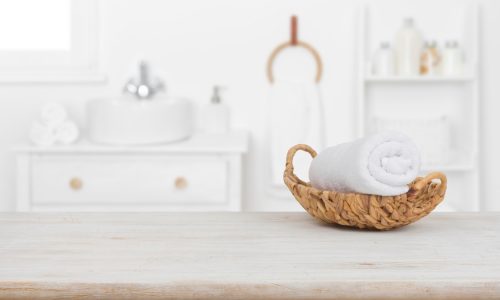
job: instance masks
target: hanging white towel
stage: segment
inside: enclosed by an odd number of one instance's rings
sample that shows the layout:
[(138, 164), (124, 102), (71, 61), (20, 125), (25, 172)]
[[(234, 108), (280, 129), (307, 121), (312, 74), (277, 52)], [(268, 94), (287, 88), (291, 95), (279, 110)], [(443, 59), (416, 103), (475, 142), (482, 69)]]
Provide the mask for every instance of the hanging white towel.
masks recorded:
[[(286, 154), (289, 148), (298, 143), (305, 143), (310, 145), (316, 149), (322, 149), (324, 142), (324, 127), (322, 115), (322, 103), (320, 91), (320, 87), (315, 82), (305, 83), (301, 83), (277, 80), (270, 88), (269, 99), (270, 110), (269, 123), (271, 170), (272, 180), (271, 184), (273, 188), (279, 188), (283, 187), (283, 173)], [(304, 174), (307, 176), (310, 159), (302, 160), (299, 157), (294, 163), (297, 174)]]

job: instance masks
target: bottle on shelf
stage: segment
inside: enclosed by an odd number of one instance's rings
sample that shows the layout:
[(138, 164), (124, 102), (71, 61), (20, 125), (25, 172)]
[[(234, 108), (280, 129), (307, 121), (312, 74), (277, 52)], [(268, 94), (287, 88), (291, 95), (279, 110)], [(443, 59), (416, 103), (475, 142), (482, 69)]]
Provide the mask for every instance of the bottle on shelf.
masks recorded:
[(225, 133), (229, 131), (230, 111), (228, 106), (226, 104), (222, 103), (220, 94), (221, 86), (213, 86), (213, 93), (211, 98), (210, 103), (205, 106), (201, 114), (201, 127), (204, 132), (212, 134), (220, 134)]
[(445, 43), (445, 47), (443, 51), (442, 62), (442, 74), (445, 76), (458, 76), (463, 74), (464, 63), (463, 54), (461, 49), (457, 40), (450, 40)]
[(413, 18), (405, 18), (403, 25), (398, 32), (396, 36), (395, 43), (396, 69), (397, 75), (404, 76), (416, 76), (420, 74), (420, 61), (422, 50), (422, 38), (420, 32), (415, 27)]
[(420, 75), (434, 75), (438, 74), (439, 69), (441, 62), (441, 54), (438, 48), (436, 41), (432, 40), (424, 43), (424, 49), (421, 56), (420, 67)]
[(389, 42), (382, 42), (379, 47), (374, 54), (372, 62), (372, 74), (378, 76), (390, 76), (394, 75), (394, 55)]

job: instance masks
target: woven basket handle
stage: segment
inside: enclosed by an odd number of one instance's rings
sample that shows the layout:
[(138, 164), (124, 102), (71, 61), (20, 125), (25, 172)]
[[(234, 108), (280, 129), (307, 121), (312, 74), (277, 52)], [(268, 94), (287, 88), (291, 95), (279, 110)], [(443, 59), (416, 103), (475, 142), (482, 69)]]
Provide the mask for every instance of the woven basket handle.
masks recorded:
[(447, 179), (446, 175), (440, 172), (432, 172), (422, 179), (415, 183), (412, 187), (413, 190), (418, 191), (420, 190), (433, 180), (437, 179), (440, 181), (439, 192), (439, 196), (443, 196), (446, 190), (447, 186)]
[(316, 157), (317, 153), (314, 149), (309, 146), (305, 144), (297, 144), (289, 149), (287, 154), (286, 163), (284, 174), (285, 177), (288, 177), (295, 181), (296, 181), (302, 184), (307, 184), (307, 183), (298, 178), (294, 173), (293, 159), (297, 151), (301, 150), (309, 153), (313, 158)]

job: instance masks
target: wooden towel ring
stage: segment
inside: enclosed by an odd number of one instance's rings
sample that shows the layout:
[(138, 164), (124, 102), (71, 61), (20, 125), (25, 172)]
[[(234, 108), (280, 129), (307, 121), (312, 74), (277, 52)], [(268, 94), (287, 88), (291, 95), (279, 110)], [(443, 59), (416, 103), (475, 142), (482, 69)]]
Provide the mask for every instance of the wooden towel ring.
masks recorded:
[(295, 47), (299, 46), (305, 49), (314, 57), (316, 64), (317, 69), (316, 72), (315, 80), (318, 84), (322, 78), (323, 66), (322, 61), (320, 56), (317, 50), (313, 47), (307, 43), (298, 40), (298, 32), (297, 17), (292, 15), (291, 20), (291, 34), (290, 41), (283, 43), (279, 45), (272, 51), (267, 63), (267, 76), (270, 83), (274, 83), (273, 66), (275, 60), (279, 53), (285, 49), (289, 47)]

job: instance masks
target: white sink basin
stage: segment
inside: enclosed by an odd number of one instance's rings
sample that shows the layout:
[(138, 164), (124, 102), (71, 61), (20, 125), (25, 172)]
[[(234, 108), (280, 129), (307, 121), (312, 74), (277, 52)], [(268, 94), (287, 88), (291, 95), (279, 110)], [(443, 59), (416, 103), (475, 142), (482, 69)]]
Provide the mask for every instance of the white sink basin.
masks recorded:
[(192, 106), (188, 100), (180, 99), (165, 99), (143, 100), (141, 101), (133, 99), (116, 99), (112, 100), (92, 100), (87, 103), (88, 134), (90, 139), (95, 142), (108, 144), (127, 145), (171, 142), (187, 138), (192, 134), (193, 126), (193, 119)]

